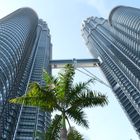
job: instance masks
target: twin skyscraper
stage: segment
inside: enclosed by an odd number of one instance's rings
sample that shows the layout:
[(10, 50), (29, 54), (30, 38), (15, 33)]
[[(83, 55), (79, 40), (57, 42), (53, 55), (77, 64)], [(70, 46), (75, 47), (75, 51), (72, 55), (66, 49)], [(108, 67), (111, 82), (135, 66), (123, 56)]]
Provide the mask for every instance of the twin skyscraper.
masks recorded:
[[(36, 14), (32, 9), (27, 8), (23, 8), (14, 12), (0, 20), (0, 113), (1, 111), (0, 120), (0, 139), (5, 140), (33, 140), (37, 139), (35, 132), (45, 132), (50, 122), (51, 118), (50, 114), (46, 112), (42, 112), (39, 108), (15, 105), (9, 104), (8, 99), (12, 97), (16, 97), (25, 94), (29, 82), (36, 81), (43, 85), (44, 83), (42, 79), (42, 69), (45, 68), (51, 75), (51, 68), (48, 61), (51, 60), (52, 46), (50, 38), (49, 30), (46, 23), (38, 18)], [(98, 58), (100, 61), (100, 66), (110, 84), (115, 95), (136, 131), (140, 137), (140, 10), (135, 8), (120, 6), (118, 6), (111, 11), (108, 20), (103, 18), (91, 17), (87, 18), (82, 24), (82, 35), (90, 51), (94, 58)]]
[(51, 70), (49, 64), (49, 60), (51, 59), (51, 55), (52, 45), (50, 41), (50, 34), (47, 25), (43, 20), (39, 20), (37, 14), (31, 9), (27, 8), (23, 8), (16, 11), (12, 13), (4, 18), (0, 20), (0, 98), (1, 109), (0, 122), (0, 140), (31, 140), (35, 139), (37, 133), (44, 133), (51, 121), (51, 117), (50, 113), (42, 112), (39, 108), (16, 105), (11, 105), (8, 101), (9, 98), (11, 98), (23, 95), (26, 92), (28, 84), (31, 82), (36, 81), (43, 85), (44, 83), (42, 79), (42, 68), (46, 69), (51, 75)]

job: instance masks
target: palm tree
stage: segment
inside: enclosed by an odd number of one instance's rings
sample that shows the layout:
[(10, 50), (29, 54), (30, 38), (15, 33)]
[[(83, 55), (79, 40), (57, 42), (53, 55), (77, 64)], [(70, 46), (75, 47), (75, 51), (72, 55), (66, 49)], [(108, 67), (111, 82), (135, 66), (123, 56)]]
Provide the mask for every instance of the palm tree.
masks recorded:
[[(73, 120), (76, 124), (83, 126), (87, 129), (89, 127), (88, 122), (86, 119), (85, 113), (84, 113), (83, 109), (87, 107), (102, 106), (106, 105), (108, 101), (107, 102), (107, 97), (99, 92), (97, 92), (90, 90), (89, 85), (89, 84), (94, 81), (91, 79), (86, 82), (80, 82), (76, 84), (73, 84), (75, 71), (73, 66), (69, 64), (67, 64), (63, 70), (58, 74), (58, 78), (56, 78), (50, 75), (45, 71), (44, 72), (44, 76), (43, 76), (46, 83), (46, 85), (45, 86), (41, 86), (37, 83), (35, 82), (30, 84), (29, 87), (27, 94), (23, 95), (22, 97), (18, 97), (10, 100), (11, 103), (15, 103), (20, 104), (24, 103), (24, 105), (35, 106), (39, 107), (44, 110), (47, 111), (53, 112), (54, 111), (59, 111), (61, 115), (56, 115), (54, 118), (50, 127), (47, 134), (48, 140), (55, 140), (60, 137), (61, 139), (62, 140), (67, 140), (67, 136), (66, 121), (67, 121), (69, 125), (69, 119)], [(59, 134), (57, 133), (60, 132)]]

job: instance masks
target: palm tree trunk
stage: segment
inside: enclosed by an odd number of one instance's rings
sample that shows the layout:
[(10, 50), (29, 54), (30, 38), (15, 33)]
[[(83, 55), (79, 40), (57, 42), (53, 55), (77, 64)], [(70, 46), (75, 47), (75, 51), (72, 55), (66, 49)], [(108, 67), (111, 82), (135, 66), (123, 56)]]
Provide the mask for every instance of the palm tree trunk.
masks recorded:
[(63, 140), (67, 140), (67, 132), (66, 128), (63, 127), (61, 130), (61, 137), (60, 135), (61, 138), (59, 139)]
[(62, 127), (60, 137), (61, 140), (67, 140), (67, 132), (65, 120), (65, 114), (63, 112), (62, 119)]

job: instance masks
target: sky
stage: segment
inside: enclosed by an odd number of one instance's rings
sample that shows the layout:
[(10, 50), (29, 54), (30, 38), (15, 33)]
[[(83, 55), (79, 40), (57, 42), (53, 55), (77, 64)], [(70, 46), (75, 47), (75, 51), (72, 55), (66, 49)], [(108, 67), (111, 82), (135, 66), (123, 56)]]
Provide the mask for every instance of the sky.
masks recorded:
[[(110, 12), (112, 8), (118, 5), (123, 5), (135, 7), (140, 9), (140, 1), (138, 0), (78, 0), (21, 0), (0, 0), (0, 18), (1, 18), (19, 8), (24, 7), (30, 7), (36, 11), (39, 17), (46, 21), (49, 27), (51, 35), (51, 41), (53, 45), (53, 59), (62, 59), (85, 58), (93, 58), (89, 52), (81, 35), (81, 25), (82, 21), (91, 16), (103, 17), (107, 19)], [(85, 129), (81, 127), (75, 126), (84, 136), (86, 140), (138, 140), (137, 135), (124, 112), (120, 106), (113, 92), (107, 87), (98, 82), (94, 82), (96, 83), (90, 87), (94, 90), (99, 91), (107, 95), (109, 102), (108, 106), (102, 107), (104, 108), (98, 107), (84, 110), (86, 111), (90, 126), (90, 129)], [(99, 68), (89, 68), (88, 70), (101, 79), (105, 82), (107, 82), (103, 74)], [(75, 82), (88, 80), (90, 78), (79, 72), (76, 70)], [(56, 75), (59, 70), (53, 70), (53, 74)]]

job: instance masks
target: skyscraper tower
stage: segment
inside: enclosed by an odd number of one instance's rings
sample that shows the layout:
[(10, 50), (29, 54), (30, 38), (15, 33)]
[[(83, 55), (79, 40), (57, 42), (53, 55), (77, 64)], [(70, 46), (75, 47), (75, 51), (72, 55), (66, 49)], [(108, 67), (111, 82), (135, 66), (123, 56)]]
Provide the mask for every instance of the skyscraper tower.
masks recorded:
[(116, 97), (120, 103), (125, 112), (135, 129), (140, 137), (140, 45), (139, 37), (140, 29), (140, 9), (122, 6), (118, 6), (112, 10), (109, 16), (108, 20), (101, 18), (94, 17), (90, 17), (85, 20), (82, 25), (82, 35), (85, 40), (88, 47), (92, 55), (100, 60), (101, 64), (100, 66), (111, 86), (114, 92)]
[(8, 101), (9, 98), (11, 98), (23, 95), (26, 92), (29, 82), (36, 81), (43, 85), (44, 83), (42, 79), (42, 68), (46, 69), (47, 71), (51, 73), (51, 70), (49, 66), (49, 61), (51, 57), (51, 50), (52, 46), (50, 42), (50, 37), (49, 30), (46, 23), (43, 21), (38, 19), (37, 15), (32, 9), (28, 8), (21, 8), (0, 20), (0, 109), (1, 113), (0, 118), (0, 139), (5, 140), (34, 140), (36, 136), (36, 132), (40, 132), (40, 133), (44, 132), (50, 122), (50, 113), (40, 111), (40, 109), (33, 107), (26, 107), (19, 105), (11, 105)]

